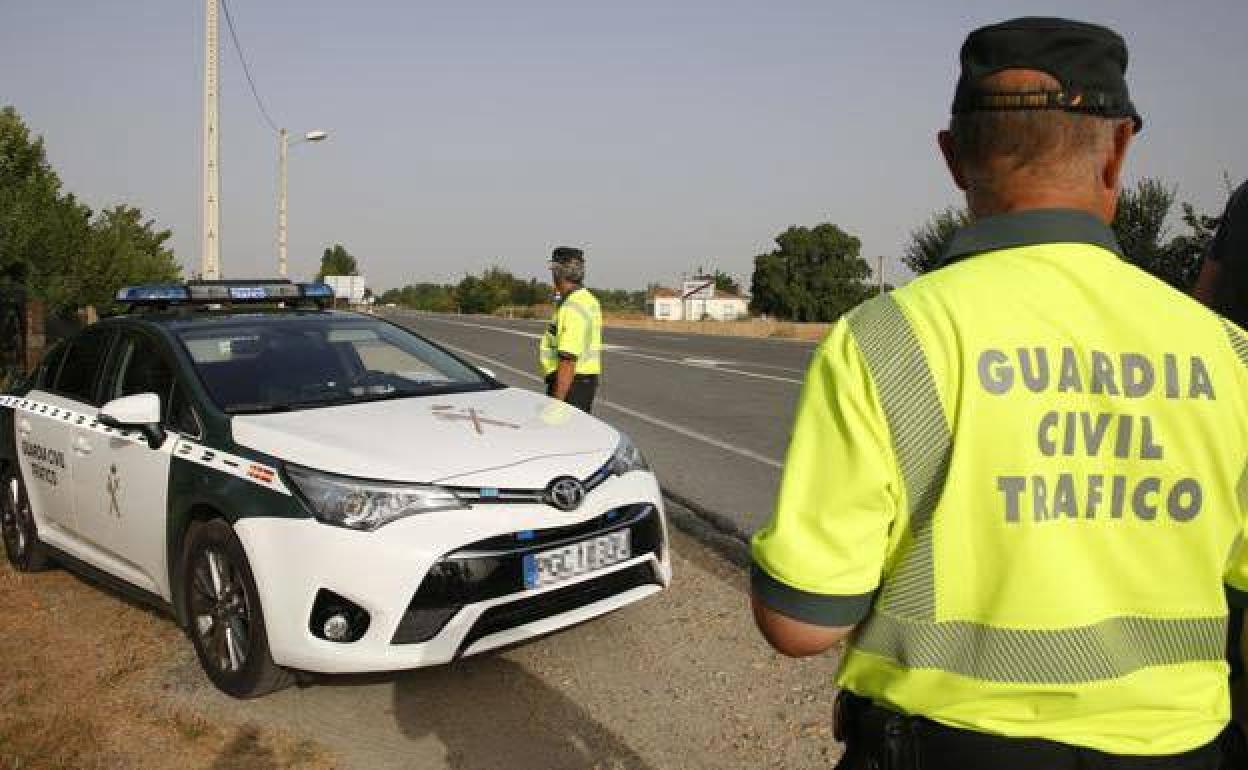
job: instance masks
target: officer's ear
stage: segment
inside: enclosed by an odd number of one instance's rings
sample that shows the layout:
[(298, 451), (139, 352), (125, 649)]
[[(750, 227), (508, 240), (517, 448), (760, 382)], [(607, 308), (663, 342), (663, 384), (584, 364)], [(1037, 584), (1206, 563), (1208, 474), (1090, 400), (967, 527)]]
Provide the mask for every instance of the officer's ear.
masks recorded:
[(1135, 135), (1133, 122), (1129, 119), (1116, 120), (1113, 127), (1112, 146), (1103, 163), (1101, 171), (1101, 181), (1104, 189), (1113, 193), (1116, 199), (1120, 185), (1122, 171), (1124, 166), (1128, 148)]
[(944, 157), (946, 164), (957, 187), (964, 192), (968, 189), (965, 171), (962, 166), (952, 134), (949, 130), (941, 130), (938, 134), (938, 143)]

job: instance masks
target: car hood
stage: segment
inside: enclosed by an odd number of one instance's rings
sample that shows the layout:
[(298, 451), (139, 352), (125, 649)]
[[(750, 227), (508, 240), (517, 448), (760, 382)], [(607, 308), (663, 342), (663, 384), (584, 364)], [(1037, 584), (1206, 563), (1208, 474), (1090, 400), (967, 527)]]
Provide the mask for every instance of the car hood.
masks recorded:
[(589, 476), (609, 459), (621, 437), (612, 427), (564, 403), (520, 389), (507, 389), (439, 396), (406, 398), (261, 415), (240, 415), (232, 418), (233, 439), (237, 444), (302, 466), (365, 479), (540, 489), (558, 475)]

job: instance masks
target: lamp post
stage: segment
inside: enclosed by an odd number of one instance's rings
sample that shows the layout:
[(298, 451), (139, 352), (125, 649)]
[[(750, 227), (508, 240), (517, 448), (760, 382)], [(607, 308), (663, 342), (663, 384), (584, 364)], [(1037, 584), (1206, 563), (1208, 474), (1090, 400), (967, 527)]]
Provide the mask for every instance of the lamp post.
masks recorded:
[[(287, 156), (290, 143), (288, 130), (282, 127), (279, 131), (279, 191), (278, 214), (278, 268), (280, 277), (285, 278), (288, 274), (287, 249)], [(293, 144), (321, 141), (328, 137), (328, 133), (321, 130), (308, 131)]]

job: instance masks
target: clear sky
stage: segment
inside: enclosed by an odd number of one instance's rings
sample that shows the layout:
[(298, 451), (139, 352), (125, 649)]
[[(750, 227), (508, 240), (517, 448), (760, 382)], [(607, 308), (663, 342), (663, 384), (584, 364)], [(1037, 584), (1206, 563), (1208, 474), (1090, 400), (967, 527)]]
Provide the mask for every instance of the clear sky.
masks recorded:
[[(1179, 196), (1214, 214), (1224, 201), (1223, 170), (1237, 180), (1247, 176), (1248, 2), (1233, 0), (980, 1), (694, 0), (404, 0), (232, 1), (230, 6), (260, 90), (275, 118), (293, 131), (330, 130), (328, 142), (291, 149), (289, 243), (293, 275), (314, 274), (322, 247), (341, 240), (377, 289), (422, 280), (449, 281), (496, 263), (523, 275), (541, 275), (550, 247), (566, 243), (586, 247), (590, 284), (635, 289), (701, 266), (720, 268), (748, 280), (753, 260), (785, 226), (831, 221), (863, 239), (863, 256), (886, 255), (889, 280), (905, 279), (896, 260), (909, 230), (939, 207), (959, 201), (935, 150), (934, 133), (947, 119), (960, 43), (972, 27), (1018, 15), (1067, 15), (1108, 24), (1126, 36), (1132, 54), (1128, 78), (1146, 124), (1128, 168), (1130, 177), (1157, 176), (1179, 186)], [(203, 0), (130, 0), (108, 3), (79, 0), (0, 3), (0, 103), (13, 104), (42, 136), (68, 188), (96, 207), (131, 201), (174, 233), (173, 247), (188, 269), (198, 266)], [(277, 142), (253, 102), (222, 19), (222, 262), (231, 277), (275, 274)]]

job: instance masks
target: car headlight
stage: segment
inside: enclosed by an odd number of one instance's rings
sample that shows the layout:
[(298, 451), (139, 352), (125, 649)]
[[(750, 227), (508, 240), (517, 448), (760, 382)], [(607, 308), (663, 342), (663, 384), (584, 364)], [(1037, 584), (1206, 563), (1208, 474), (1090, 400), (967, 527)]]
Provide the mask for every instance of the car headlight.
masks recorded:
[(373, 531), (393, 521), (409, 516), (438, 511), (464, 509), (470, 507), (452, 492), (436, 486), (413, 484), (392, 484), (354, 479), (292, 466), (287, 466), (287, 473), (303, 496), (317, 519), (324, 523), (362, 531)]
[(619, 476), (632, 471), (648, 471), (650, 468), (643, 454), (627, 436), (621, 434), (621, 439), (609, 463), (609, 467), (612, 474)]

